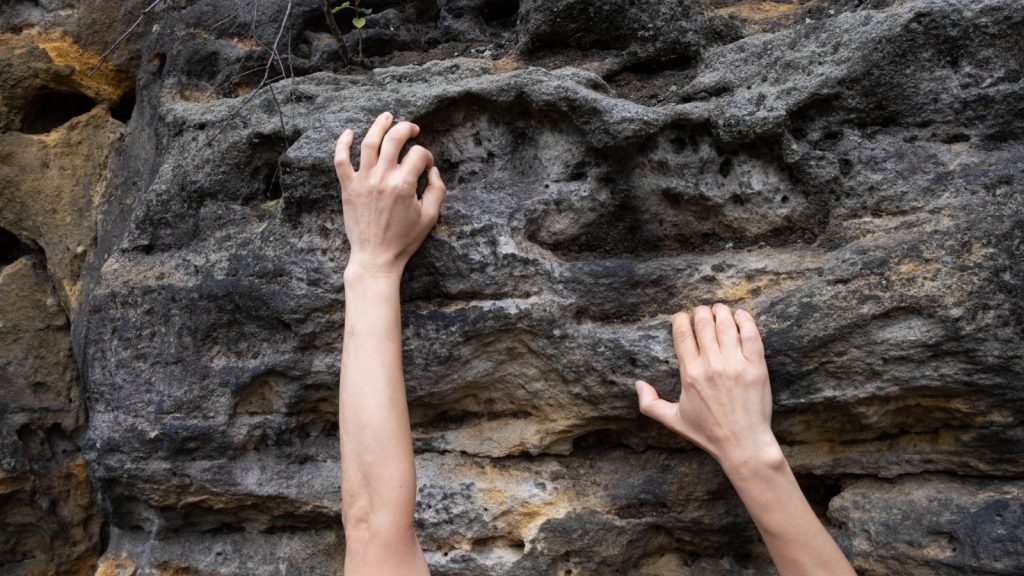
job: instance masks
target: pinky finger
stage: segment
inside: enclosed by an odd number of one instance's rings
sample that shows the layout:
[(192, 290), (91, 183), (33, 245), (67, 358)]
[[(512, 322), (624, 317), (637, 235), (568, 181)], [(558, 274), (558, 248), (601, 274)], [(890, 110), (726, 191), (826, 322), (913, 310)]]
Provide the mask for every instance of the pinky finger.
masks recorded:
[(749, 361), (763, 361), (764, 357), (764, 349), (762, 340), (754, 319), (749, 313), (744, 310), (738, 310), (735, 314), (735, 320), (739, 329), (743, 356)]
[(431, 226), (437, 221), (440, 213), (441, 206), (446, 196), (447, 189), (436, 166), (432, 166), (428, 172), (427, 184), (422, 197), (423, 215), (429, 221)]

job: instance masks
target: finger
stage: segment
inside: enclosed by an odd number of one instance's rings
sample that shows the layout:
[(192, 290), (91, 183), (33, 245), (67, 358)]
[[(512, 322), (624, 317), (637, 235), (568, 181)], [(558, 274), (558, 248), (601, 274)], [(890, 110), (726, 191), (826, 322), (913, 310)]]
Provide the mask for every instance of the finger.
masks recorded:
[(695, 365), (699, 359), (698, 347), (694, 335), (690, 315), (684, 312), (680, 312), (672, 316), (673, 343), (678, 360), (680, 364), (680, 371), (683, 372), (686, 365)]
[(334, 157), (334, 164), (339, 181), (344, 187), (348, 183), (354, 174), (350, 158), (350, 152), (354, 135), (351, 129), (346, 129), (341, 135), (337, 141)]
[(764, 349), (762, 340), (755, 322), (752, 316), (744, 310), (737, 310), (735, 317), (739, 330), (743, 356), (749, 361), (758, 362), (764, 360)]
[(646, 382), (638, 379), (635, 384), (638, 396), (639, 408), (640, 412), (646, 416), (671, 429), (675, 429), (676, 426), (677, 404), (660, 399), (658, 393), (651, 385)]
[(419, 127), (411, 122), (403, 121), (391, 128), (384, 137), (380, 152), (378, 163), (388, 166), (397, 165), (399, 158), (400, 151), (409, 139), (415, 136), (419, 133)]
[(717, 338), (722, 353), (729, 356), (737, 356), (742, 355), (739, 332), (735, 323), (731, 309), (725, 304), (717, 303), (712, 309), (715, 319)]
[(720, 351), (715, 330), (715, 324), (713, 315), (711, 309), (707, 306), (698, 306), (694, 311), (694, 323), (695, 337), (702, 357), (712, 357), (720, 354)]
[(429, 169), (427, 183), (422, 198), (422, 213), (424, 217), (432, 227), (439, 217), (441, 206), (446, 196), (447, 189), (442, 179), (438, 168), (435, 166)]
[(382, 141), (391, 125), (393, 118), (389, 112), (385, 112), (378, 116), (367, 132), (362, 141), (360, 148), (360, 163), (359, 170), (366, 168), (373, 168), (377, 163)]
[(402, 159), (400, 163), (401, 168), (408, 173), (410, 177), (418, 179), (421, 174), (427, 169), (433, 167), (433, 156), (427, 149), (419, 145), (415, 145), (409, 150)]

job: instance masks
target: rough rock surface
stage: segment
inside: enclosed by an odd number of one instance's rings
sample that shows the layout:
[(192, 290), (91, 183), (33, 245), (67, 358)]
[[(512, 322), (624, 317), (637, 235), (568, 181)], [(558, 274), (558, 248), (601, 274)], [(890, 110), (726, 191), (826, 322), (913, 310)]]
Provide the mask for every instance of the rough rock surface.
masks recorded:
[[(72, 2), (45, 2), (5, 2), (0, 8), (0, 291), (0, 573), (16, 575), (69, 575), (92, 574), (103, 547), (103, 518), (78, 442), (86, 428), (86, 412), (70, 332), (82, 285), (81, 272), (95, 243), (97, 214), (109, 155), (124, 133), (134, 98), (134, 58), (124, 54), (113, 56), (108, 65), (90, 76), (103, 45), (114, 41), (123, 22), (119, 8), (130, 14), (138, 1), (105, 6), (98, 2), (77, 10)], [(96, 32), (98, 22), (110, 27)], [(139, 48), (138, 40), (127, 44)]]
[[(7, 263), (0, 281), (42, 274), (37, 244), (72, 328), (77, 368), (61, 377), (65, 391), (84, 387), (88, 426), (77, 411), (63, 427), (81, 446), (108, 538), (95, 537), (99, 574), (337, 574), (344, 547), (339, 516), (337, 389), (347, 248), (330, 156), (337, 133), (349, 126), (361, 133), (382, 109), (417, 122), (450, 187), (440, 223), (411, 263), (403, 283), (404, 355), (419, 474), (418, 530), (435, 574), (772, 574), (766, 552), (737, 498), (711, 459), (639, 416), (631, 381), (643, 376), (668, 395), (678, 381), (666, 319), (677, 309), (718, 300), (751, 310), (763, 328), (775, 398), (775, 427), (810, 499), (861, 574), (1012, 574), (1024, 571), (1024, 267), (1024, 4), (1019, 0), (623, 2), (464, 0), (375, 3), (362, 39), (366, 67), (344, 65), (341, 54), (358, 52), (360, 34), (338, 17), (343, 51), (316, 0), (264, 3), (206, 0), (162, 5), (141, 33), (137, 64), (137, 107), (112, 159), (75, 168), (93, 204), (68, 204), (73, 227), (8, 214), (26, 202), (1, 194)], [(100, 135), (122, 92), (89, 93), (99, 107), (66, 128), (94, 123)], [(44, 147), (47, 136), (24, 135), (24, 113), (4, 112), (5, 139)], [(95, 512), (40, 529), (50, 536), (76, 522), (94, 532)], [(76, 456), (33, 454), (47, 466), (74, 466)], [(50, 258), (75, 243), (86, 242), (81, 260)], [(23, 366), (30, 351), (7, 353), (1, 366)], [(23, 438), (2, 445), (4, 458), (32, 444)], [(27, 402), (21, 389), (4, 396), (4, 408)], [(3, 18), (40, 18), (28, 4)], [(24, 143), (22, 166), (43, 156)], [(5, 541), (3, 563), (18, 561)]]

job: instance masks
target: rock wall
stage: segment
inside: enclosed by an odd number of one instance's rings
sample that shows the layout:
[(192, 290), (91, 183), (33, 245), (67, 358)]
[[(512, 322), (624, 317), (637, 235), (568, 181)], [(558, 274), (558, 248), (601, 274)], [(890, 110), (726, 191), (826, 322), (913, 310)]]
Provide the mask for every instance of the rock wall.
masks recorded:
[[(88, 423), (80, 380), (81, 370), (72, 353), (71, 330), (82, 288), (81, 272), (96, 243), (96, 209), (102, 202), (105, 176), (111, 152), (124, 134), (134, 100), (134, 59), (128, 54), (117, 55), (90, 77), (104, 44), (114, 40), (123, 21), (139, 2), (107, 7), (97, 2), (77, 10), (72, 2), (11, 2), (0, 5), (0, 573), (15, 575), (92, 575), (103, 547), (104, 522), (94, 487), (78, 445)], [(126, 46), (137, 50), (140, 42), (130, 39)]]
[[(19, 184), (0, 192), (3, 411), (0, 566), (20, 574), (337, 574), (344, 547), (340, 523), (337, 398), (347, 248), (331, 160), (334, 138), (347, 126), (361, 134), (380, 110), (417, 122), (450, 187), (439, 225), (412, 261), (403, 282), (404, 357), (420, 479), (417, 528), (434, 574), (773, 574), (766, 551), (736, 496), (712, 460), (638, 415), (632, 381), (642, 376), (668, 395), (678, 383), (667, 318), (675, 310), (718, 300), (753, 311), (764, 332), (775, 399), (775, 428), (809, 498), (862, 575), (1009, 574), (1024, 573), (1024, 203), (1024, 3), (1019, 0), (704, 1), (458, 0), (377, 2), (362, 35), (339, 14), (334, 32), (319, 1), (200, 1), (159, 3), (96, 77), (83, 74), (149, 3), (121, 6), (99, 26), (100, 8), (19, 4), (2, 14), (11, 41), (32, 44), (4, 63), (33, 59), (64, 71), (33, 86), (23, 67), (4, 64), (4, 167)], [(67, 91), (68, 81), (93, 102), (86, 113), (54, 128), (67, 101), (40, 109), (8, 95)], [(56, 38), (72, 38), (78, 61), (45, 49)], [(137, 103), (127, 118), (125, 73), (135, 74)], [(48, 516), (37, 498), (53, 493), (62, 515)]]

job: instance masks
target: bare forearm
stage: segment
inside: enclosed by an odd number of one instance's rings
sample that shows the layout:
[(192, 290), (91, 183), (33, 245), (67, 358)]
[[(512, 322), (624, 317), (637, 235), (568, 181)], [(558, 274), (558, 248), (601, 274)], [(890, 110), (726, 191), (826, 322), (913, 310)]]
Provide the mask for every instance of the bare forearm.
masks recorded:
[(402, 373), (399, 286), (400, 275), (370, 275), (348, 270), (345, 277), (346, 299), (345, 328), (340, 381), (340, 439), (342, 455), (343, 507), (347, 532), (356, 525), (372, 528), (375, 523), (390, 526), (407, 524), (411, 531), (415, 498), (415, 475), (407, 403)]
[(689, 313), (681, 312), (672, 317), (673, 339), (680, 365), (682, 384), (678, 403), (661, 399), (656, 389), (642, 380), (636, 383), (641, 412), (694, 442), (718, 460), (743, 501), (760, 532), (779, 571), (784, 576), (822, 575), (847, 576), (856, 574), (830, 535), (818, 520), (803, 495), (771, 430), (772, 397), (763, 343), (752, 315), (742, 310), (734, 314), (728, 306), (716, 304), (713, 310), (705, 306), (694, 308), (692, 324)]
[(803, 494), (781, 450), (776, 446), (758, 457), (744, 462), (723, 463), (723, 468), (734, 486), (759, 530), (779, 571), (782, 576), (806, 576), (826, 574), (839, 576), (856, 574), (831, 536), (817, 518)]

